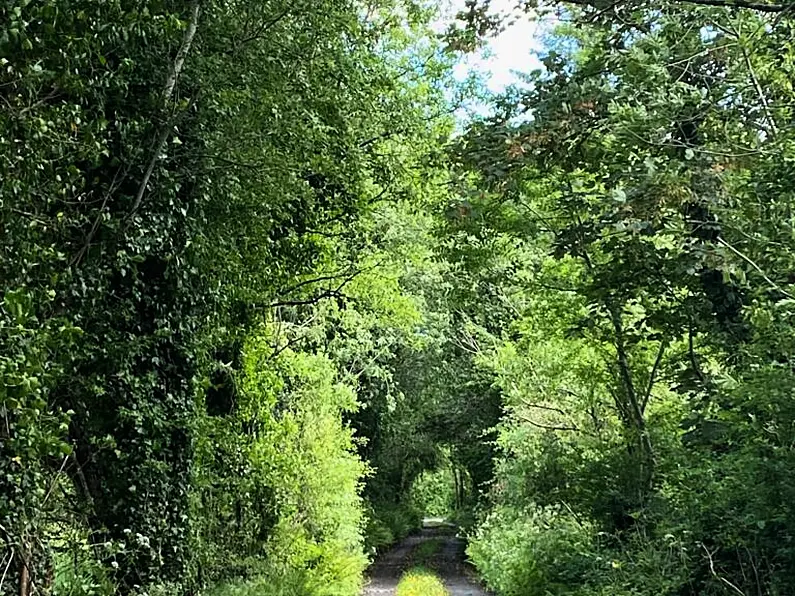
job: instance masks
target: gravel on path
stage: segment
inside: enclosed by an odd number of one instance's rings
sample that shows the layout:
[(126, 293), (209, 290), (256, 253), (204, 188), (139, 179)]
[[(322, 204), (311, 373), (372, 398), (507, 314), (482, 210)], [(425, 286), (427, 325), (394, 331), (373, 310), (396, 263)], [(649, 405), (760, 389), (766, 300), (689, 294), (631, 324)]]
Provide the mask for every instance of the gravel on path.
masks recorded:
[(471, 570), (465, 561), (465, 540), (453, 535), (444, 528), (424, 528), (420, 534), (409, 537), (378, 559), (371, 568), (368, 582), (361, 596), (395, 596), (398, 583), (403, 572), (411, 566), (411, 553), (420, 543), (433, 539), (441, 541), (441, 549), (432, 559), (430, 565), (443, 581), (451, 596), (488, 596), (487, 592), (476, 581)]

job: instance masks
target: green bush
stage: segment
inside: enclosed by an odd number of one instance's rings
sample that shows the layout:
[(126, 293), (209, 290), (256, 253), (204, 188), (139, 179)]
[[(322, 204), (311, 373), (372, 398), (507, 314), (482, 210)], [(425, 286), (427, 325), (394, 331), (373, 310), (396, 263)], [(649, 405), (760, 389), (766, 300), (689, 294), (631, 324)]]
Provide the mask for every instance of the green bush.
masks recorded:
[(455, 488), (452, 470), (448, 466), (440, 469), (425, 471), (416, 478), (410, 490), (410, 497), (415, 505), (425, 516), (434, 517), (448, 517), (455, 508)]
[(488, 586), (502, 596), (526, 596), (530, 594), (567, 594), (588, 580), (595, 560), (594, 549), (595, 530), (588, 521), (579, 519), (569, 512), (553, 506), (543, 507), (531, 506), (523, 510), (504, 505), (495, 507), (477, 529), (466, 551)]
[(253, 578), (225, 589), (231, 592), (325, 596), (352, 596), (358, 592), (367, 560), (362, 550), (364, 511), (359, 489), (367, 468), (354, 452), (353, 435), (341, 417), (358, 406), (351, 388), (337, 381), (335, 365), (324, 356), (284, 350), (276, 361), (268, 336), (254, 336), (246, 345), (235, 420), (207, 421), (212, 430), (200, 448), (198, 490), (194, 500), (194, 516), (204, 522), (197, 539), (201, 553), (201, 566), (210, 579)]
[(365, 545), (368, 552), (374, 555), (387, 549), (421, 527), (422, 523), (422, 513), (411, 504), (403, 503), (376, 503), (369, 508), (365, 536)]
[(365, 549), (369, 554), (374, 555), (390, 547), (396, 540), (391, 528), (383, 520), (378, 518), (371, 509), (368, 513), (367, 522), (365, 532)]
[(411, 552), (411, 559), (414, 564), (418, 566), (428, 567), (431, 566), (432, 561), (437, 554), (442, 550), (443, 544), (442, 540), (438, 539), (430, 539), (422, 542)]
[(53, 573), (52, 596), (109, 596), (117, 592), (117, 587), (111, 579), (107, 570), (101, 563), (98, 555), (104, 555), (113, 558), (107, 544), (93, 544), (87, 529), (75, 525), (59, 528), (59, 540), (54, 540), (52, 561)]

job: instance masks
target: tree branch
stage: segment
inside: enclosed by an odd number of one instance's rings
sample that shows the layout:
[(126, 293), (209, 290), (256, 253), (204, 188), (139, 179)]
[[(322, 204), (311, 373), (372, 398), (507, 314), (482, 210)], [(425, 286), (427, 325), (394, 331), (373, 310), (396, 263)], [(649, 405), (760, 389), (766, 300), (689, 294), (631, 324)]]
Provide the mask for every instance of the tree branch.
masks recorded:
[(773, 4), (754, 2), (743, 0), (680, 0), (681, 3), (730, 8), (742, 8), (754, 10), (762, 12), (776, 13), (785, 11), (792, 7), (784, 4)]
[(11, 553), (7, 564), (4, 570), (2, 577), (0, 577), (0, 589), (2, 589), (7, 573), (15, 556), (15, 552), (13, 548), (11, 548)]
[(780, 292), (788, 298), (795, 299), (795, 296), (794, 296), (783, 289), (766, 275), (764, 271), (752, 260), (747, 256), (724, 240), (720, 237), (718, 237), (717, 242), (731, 251), (752, 266), (763, 278), (770, 286), (771, 288)]
[(520, 414), (519, 418), (535, 427), (545, 430), (560, 431), (580, 431), (579, 427), (575, 426), (561, 426), (547, 425), (539, 423), (533, 420), (526, 416)]
[[(345, 297), (340, 291), (356, 277), (364, 271), (378, 267), (381, 263), (379, 263), (370, 268), (364, 269), (357, 269), (350, 274), (335, 288), (327, 290), (311, 298), (300, 300), (291, 300), (274, 302), (267, 305), (263, 308), (274, 308), (282, 306), (298, 306), (315, 304), (324, 298), (335, 297)], [(311, 281), (318, 281), (316, 280), (308, 280)]]
[[(757, 2), (749, 0), (676, 0), (676, 3), (683, 4), (691, 4), (727, 8), (741, 8), (770, 13), (777, 13), (784, 12), (792, 7), (788, 4), (774, 4), (762, 2)], [(590, 6), (597, 9), (593, 0), (568, 0), (569, 3), (579, 6)], [(615, 8), (617, 3), (609, 7), (610, 8)]]
[[(163, 94), (163, 105), (164, 111), (168, 111), (168, 105), (171, 99), (178, 79), (198, 28), (198, 22), (200, 11), (200, 0), (194, 0), (191, 5), (191, 11), (187, 27), (183, 36), (182, 42), (167, 76)], [(155, 149), (136, 194), (131, 213), (135, 213), (140, 206), (156, 164), (167, 140), (170, 130), (170, 118), (165, 122), (155, 145)]]
[(707, 548), (702, 542), (701, 545), (705, 552), (707, 556), (708, 561), (711, 574), (717, 579), (732, 589), (733, 591), (741, 596), (746, 596), (744, 592), (735, 585), (728, 580), (718, 575), (715, 569), (712, 555)]
[(645, 412), (646, 407), (649, 401), (652, 389), (655, 381), (655, 377), (663, 356), (665, 350), (667, 346), (667, 340), (661, 340), (656, 359), (652, 368), (647, 386), (641, 406), (641, 412)]
[(694, 340), (692, 319), (689, 323), (688, 334), (688, 346), (689, 356), (694, 372), (705, 389), (707, 386), (707, 382), (701, 369), (696, 356), (694, 348)]
[(238, 41), (232, 49), (227, 50), (226, 54), (233, 54), (238, 51), (241, 46), (261, 38), (265, 33), (288, 15), (293, 7), (290, 4), (289, 6), (272, 19), (264, 21), (253, 33)]
[[(280, 292), (279, 296), (286, 296), (307, 285), (324, 281), (328, 281), (345, 277), (351, 277), (351, 272), (343, 272), (343, 273), (327, 275), (314, 278), (302, 281)], [(353, 272), (352, 275), (356, 276), (364, 270), (358, 269)]]
[(549, 406), (541, 404), (530, 402), (522, 399), (521, 402), (524, 406), (531, 408), (536, 408), (550, 411), (558, 413), (565, 416), (570, 416), (570, 414), (559, 408), (553, 406)]

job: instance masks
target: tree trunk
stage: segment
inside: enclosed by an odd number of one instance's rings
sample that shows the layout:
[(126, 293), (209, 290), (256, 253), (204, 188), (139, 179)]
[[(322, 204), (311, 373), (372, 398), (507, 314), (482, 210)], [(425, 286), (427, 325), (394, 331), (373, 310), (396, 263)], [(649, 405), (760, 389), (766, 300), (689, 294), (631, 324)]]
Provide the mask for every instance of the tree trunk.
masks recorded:
[(23, 554), (22, 557), (20, 570), (19, 591), (19, 596), (29, 596), (30, 592), (30, 588), (29, 557), (27, 554)]
[(655, 463), (653, 447), (646, 425), (644, 415), (634, 383), (627, 353), (623, 327), (623, 323), (620, 311), (614, 304), (609, 304), (608, 309), (615, 333), (615, 344), (621, 391), (624, 402), (624, 409), (628, 415), (623, 418), (625, 426), (630, 425), (626, 430), (630, 433), (630, 441), (635, 442), (638, 449), (639, 464), (638, 477), (642, 500), (653, 490)]

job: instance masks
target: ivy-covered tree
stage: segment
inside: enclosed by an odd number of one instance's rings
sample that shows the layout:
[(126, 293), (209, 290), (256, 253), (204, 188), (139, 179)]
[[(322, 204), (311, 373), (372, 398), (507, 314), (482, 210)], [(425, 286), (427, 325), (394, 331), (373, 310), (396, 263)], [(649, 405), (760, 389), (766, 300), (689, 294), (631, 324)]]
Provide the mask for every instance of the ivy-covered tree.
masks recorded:
[[(340, 295), (339, 285), (356, 276), (356, 260), (335, 259), (333, 241), (375, 203), (395, 197), (390, 185), (406, 166), (407, 139), (416, 139), (416, 156), (437, 143), (436, 120), (449, 109), (440, 91), (448, 65), (424, 33), (431, 11), (404, 2), (59, 2), (10, 2), (0, 7), (0, 97), (4, 106), (0, 118), (0, 277), (3, 281), (0, 322), (2, 482), (3, 593), (68, 592), (83, 581), (91, 590), (146, 591), (159, 584), (172, 593), (183, 593), (232, 573), (209, 564), (218, 521), (202, 499), (215, 493), (196, 483), (215, 456), (220, 466), (252, 432), (244, 427), (223, 435), (210, 420), (238, 416), (244, 348), (253, 330), (273, 323), (275, 309), (311, 304)], [(260, 526), (266, 535), (274, 512), (264, 511)], [(264, 556), (257, 543), (239, 557)], [(231, 506), (241, 508), (260, 494), (255, 491)], [(272, 476), (255, 490), (274, 490)], [(231, 480), (227, 472), (212, 477), (212, 483)], [(238, 535), (249, 530), (239, 512)], [(345, 485), (354, 501), (358, 485)], [(76, 543), (64, 539), (67, 526)], [(422, 74), (414, 61), (425, 58)], [(356, 544), (354, 529), (346, 544)]]

